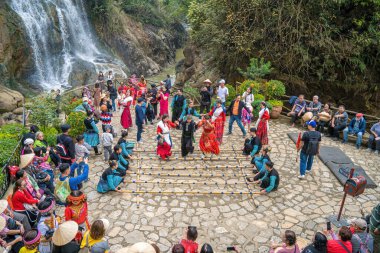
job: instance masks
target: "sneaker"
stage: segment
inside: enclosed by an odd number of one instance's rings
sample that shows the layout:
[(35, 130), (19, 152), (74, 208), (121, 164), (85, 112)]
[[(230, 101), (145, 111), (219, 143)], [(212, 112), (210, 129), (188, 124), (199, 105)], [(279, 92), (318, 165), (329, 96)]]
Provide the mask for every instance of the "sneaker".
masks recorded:
[(311, 172), (311, 170), (306, 170), (306, 174), (307, 174)]
[(231, 135), (232, 133), (233, 132), (228, 132), (227, 135)]
[(305, 178), (305, 175), (299, 175), (298, 178), (302, 180), (303, 179)]
[(144, 142), (141, 140), (136, 143), (142, 144)]

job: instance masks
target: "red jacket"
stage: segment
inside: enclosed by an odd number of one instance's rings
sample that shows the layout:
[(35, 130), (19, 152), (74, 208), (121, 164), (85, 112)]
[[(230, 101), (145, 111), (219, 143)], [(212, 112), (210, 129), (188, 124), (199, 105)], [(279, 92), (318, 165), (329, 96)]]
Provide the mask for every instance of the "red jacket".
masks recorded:
[(193, 241), (187, 240), (182, 239), (181, 242), (182, 245), (185, 249), (185, 253), (198, 253), (198, 245), (197, 243)]
[(350, 241), (342, 242), (344, 241), (338, 240), (328, 240), (327, 248), (327, 252), (330, 253), (347, 253), (347, 252), (343, 246), (338, 243), (339, 242), (343, 244), (348, 249), (350, 253), (352, 252), (352, 245)]
[(12, 202), (14, 210), (23, 211), (25, 210), (25, 208), (23, 204), (30, 204), (30, 205), (39, 203), (38, 202), (38, 200), (33, 198), (31, 194), (25, 190), (24, 191), (18, 190), (12, 197)]

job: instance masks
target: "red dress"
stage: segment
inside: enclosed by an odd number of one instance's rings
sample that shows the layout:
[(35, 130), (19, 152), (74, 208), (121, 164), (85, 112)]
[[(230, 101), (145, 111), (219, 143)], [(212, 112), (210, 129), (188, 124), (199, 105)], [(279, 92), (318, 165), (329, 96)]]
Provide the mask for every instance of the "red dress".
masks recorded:
[(268, 121), (270, 118), (269, 112), (266, 108), (265, 111), (259, 115), (259, 121), (257, 127), (257, 136), (259, 137), (262, 144), (263, 145), (267, 145), (269, 141), (268, 138)]
[(157, 126), (157, 134), (160, 134), (164, 136), (163, 141), (163, 142), (158, 144), (157, 147), (156, 153), (164, 160), (171, 156), (172, 154), (171, 149), (172, 145), (172, 141), (170, 135), (170, 128), (173, 128), (177, 126), (176, 124), (168, 120), (165, 124), (163, 121), (160, 121)]
[(216, 118), (213, 122), (213, 124), (215, 128), (215, 134), (219, 145), (221, 145), (223, 140), (224, 126), (226, 120), (226, 116), (223, 110), (221, 113), (214, 111), (218, 108), (215, 108), (211, 111), (210, 111), (209, 115)]
[(203, 132), (200, 139), (199, 144), (200, 150), (204, 153), (210, 153), (218, 155), (220, 153), (219, 146), (215, 133), (215, 126), (210, 122), (206, 123), (208, 122), (204, 120), (197, 125), (203, 127)]
[(121, 116), (121, 124), (124, 129), (128, 129), (128, 128), (132, 127), (132, 118), (130, 110), (130, 108), (132, 101), (133, 98), (131, 96), (124, 99), (121, 104), (124, 106), (124, 109)]

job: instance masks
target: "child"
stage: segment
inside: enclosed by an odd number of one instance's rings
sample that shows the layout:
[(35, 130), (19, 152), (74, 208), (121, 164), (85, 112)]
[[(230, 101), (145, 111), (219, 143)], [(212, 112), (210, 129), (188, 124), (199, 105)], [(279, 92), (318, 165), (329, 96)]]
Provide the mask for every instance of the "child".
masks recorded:
[(111, 132), (111, 127), (113, 126), (108, 125), (106, 126), (105, 127), (105, 131), (107, 131), (102, 134), (102, 141), (104, 153), (105, 162), (108, 162), (109, 160), (110, 155), (112, 154), (112, 150), (113, 136)]
[(84, 136), (82, 135), (78, 135), (76, 139), (77, 141), (77, 143), (75, 145), (75, 153), (76, 159), (80, 158), (81, 157), (86, 157), (90, 155), (90, 152), (91, 146), (85, 143), (84, 140)]
[[(78, 190), (79, 191), (72, 191), (69, 196), (68, 194), (67, 201), (67, 205), (65, 209), (65, 220), (67, 221), (72, 220), (76, 222), (79, 226), (79, 230), (81, 231), (85, 231), (89, 229), (88, 214), (88, 210), (87, 201), (86, 197), (84, 193)], [(76, 238), (79, 242), (81, 236), (79, 233)]]
[(35, 229), (32, 229), (24, 234), (23, 239), (24, 247), (21, 248), (19, 252), (19, 253), (23, 253), (38, 252), (38, 247), (40, 243), (40, 241), (41, 235), (39, 231)]
[(40, 219), (37, 226), (38, 231), (41, 233), (41, 241), (39, 247), (39, 253), (50, 253), (52, 250), (52, 246), (51, 241), (53, 233), (57, 229), (60, 222), (60, 217), (56, 216), (54, 211), (55, 203), (54, 199), (47, 198), (40, 202), (37, 207), (40, 215)]
[(186, 253), (197, 253), (198, 251), (198, 244), (194, 241), (196, 241), (198, 235), (197, 228), (194, 226), (189, 226), (185, 231), (183, 238), (181, 241), (181, 243), (184, 248)]
[(51, 183), (54, 183), (54, 173), (50, 166), (47, 162), (49, 157), (50, 147), (47, 147), (45, 156), (43, 158), (42, 153), (42, 148), (38, 147), (37, 146), (34, 150), (35, 155), (33, 159), (33, 165), (40, 170), (48, 174), (49, 174)]
[(103, 104), (100, 108), (101, 108), (100, 120), (102, 121), (102, 128), (103, 132), (106, 132), (106, 126), (111, 126), (111, 133), (113, 132), (111, 122), (113, 115), (110, 111), (109, 113), (107, 106)]
[(123, 157), (128, 159), (132, 159), (132, 155), (135, 143), (133, 142), (128, 142), (127, 139), (128, 135), (128, 131), (127, 130), (123, 130), (121, 134), (121, 138), (118, 140), (118, 144), (122, 149), (122, 153)]
[(119, 112), (120, 111), (122, 111), (121, 104), (121, 103), (125, 98), (126, 91), (125, 89), (121, 89), (119, 90), (118, 91), (117, 104)]

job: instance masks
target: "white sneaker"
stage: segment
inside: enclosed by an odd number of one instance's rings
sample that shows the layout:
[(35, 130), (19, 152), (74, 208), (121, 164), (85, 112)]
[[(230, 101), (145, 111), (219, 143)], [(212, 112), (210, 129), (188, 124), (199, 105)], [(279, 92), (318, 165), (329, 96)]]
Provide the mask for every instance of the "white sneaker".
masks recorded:
[(310, 173), (311, 171), (310, 170), (306, 170), (306, 174)]
[(305, 175), (299, 175), (298, 178), (302, 180), (303, 179), (305, 178)]

